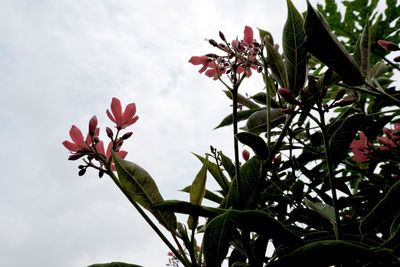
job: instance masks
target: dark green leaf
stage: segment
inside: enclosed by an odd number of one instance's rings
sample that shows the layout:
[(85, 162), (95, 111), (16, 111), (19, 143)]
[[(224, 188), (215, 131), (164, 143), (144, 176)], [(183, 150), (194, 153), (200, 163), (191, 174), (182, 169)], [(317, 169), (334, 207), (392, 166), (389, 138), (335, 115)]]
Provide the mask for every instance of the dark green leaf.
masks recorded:
[(288, 16), (284, 27), (283, 38), (283, 50), (285, 58), (285, 64), (286, 68), (288, 85), (288, 89), (296, 96), (298, 95), (300, 89), (302, 89), (306, 78), (307, 62), (306, 35), (303, 28), (304, 26), (304, 21), (302, 16), (297, 10), (291, 1), (292, 0), (287, 0)]
[(379, 264), (389, 263), (397, 260), (388, 250), (376, 248), (368, 249), (361, 244), (338, 240), (326, 240), (322, 241), (318, 241), (307, 244), (280, 258), (270, 266), (276, 267), (280, 266), (284, 267), (289, 266), (329, 266), (343, 263), (350, 264), (347, 266), (360, 266), (360, 263), (373, 263), (377, 265), (370, 265), (373, 266), (384, 266)]
[[(260, 109), (252, 109), (248, 110), (238, 111), (237, 114), (238, 118), (238, 122), (243, 120), (248, 119), (249, 116), (256, 112), (262, 110)], [(228, 126), (233, 124), (233, 115), (231, 114), (227, 116), (226, 116), (217, 127), (213, 128), (216, 129), (223, 127)]]
[(263, 39), (267, 36), (270, 36), (266, 38), (268, 39), (267, 40), (268, 42), (273, 45), (274, 43), (273, 37), (271, 33), (270, 35), (270, 32), (263, 30), (258, 28), (259, 32), (260, 39), (263, 40), (265, 40)]
[(258, 157), (262, 160), (266, 160), (269, 156), (269, 150), (267, 145), (263, 139), (257, 135), (251, 133), (245, 132), (241, 132), (237, 134), (236, 133), (236, 138), (242, 143), (250, 147)]
[(178, 200), (169, 200), (156, 204), (152, 206), (155, 209), (165, 211), (171, 211), (184, 214), (199, 216), (211, 218), (219, 215), (225, 212), (225, 210), (224, 209), (208, 207), (194, 205), (189, 202), (182, 201)]
[(135, 163), (124, 160), (120, 158), (112, 151), (112, 158), (116, 167), (120, 184), (123, 191), (131, 198), (153, 214), (161, 224), (165, 226), (168, 229), (176, 229), (177, 224), (177, 220), (173, 212), (162, 212), (153, 210), (152, 206), (157, 203), (164, 201), (153, 178), (142, 168)]
[[(345, 155), (352, 141), (355, 137), (360, 126), (365, 118), (365, 114), (356, 114), (352, 116), (345, 118), (341, 124), (334, 132), (331, 138), (329, 143), (331, 150), (333, 162), (335, 166), (340, 163), (340, 162)], [(334, 130), (333, 128), (329, 130)]]
[(307, 36), (307, 47), (309, 52), (318, 59), (341, 76), (342, 80), (349, 85), (361, 85), (364, 83), (364, 79), (358, 66), (354, 59), (350, 55), (332, 32), (327, 22), (320, 12), (314, 9), (308, 1), (307, 2), (308, 6), (307, 15), (305, 22), (305, 29)]
[(361, 69), (364, 75), (366, 75), (369, 73), (370, 63), (371, 43), (370, 30), (368, 17), (367, 15), (366, 21), (361, 37), (360, 47), (361, 57)]
[(219, 153), (221, 157), (222, 165), (224, 168), (228, 173), (232, 180), (234, 178), (236, 170), (234, 164), (233, 164), (231, 159), (223, 154), (221, 150)]
[(335, 214), (334, 208), (331, 206), (327, 204), (325, 204), (321, 202), (313, 202), (307, 199), (305, 199), (305, 202), (306, 206), (307, 206), (320, 214), (324, 217), (329, 220), (334, 224), (336, 223)]
[[(267, 131), (267, 110), (261, 110), (252, 114), (248, 119), (245, 127), (243, 127), (243, 130), (256, 134), (259, 134)], [(281, 123), (284, 122), (287, 115), (282, 112), (281, 109), (271, 109), (271, 123), (272, 128), (275, 127)]]
[[(258, 109), (261, 107), (255, 103), (248, 98), (238, 93), (237, 95), (237, 99), (238, 103), (243, 105), (244, 106), (248, 107), (250, 109)], [(228, 90), (224, 90), (223, 92), (225, 93), (228, 98), (232, 100), (232, 92)]]
[[(205, 193), (204, 198), (217, 203), (220, 204), (223, 199), (223, 198), (216, 194), (211, 191), (210, 191), (206, 189)], [(190, 190), (191, 186), (188, 186), (181, 190), (180, 191), (188, 193), (190, 193)]]
[[(223, 192), (227, 193), (229, 190), (229, 183), (227, 179), (220, 169), (215, 163), (209, 162), (208, 161), (207, 167), (208, 171), (209, 171), (216, 181), (220, 186), (222, 188)], [(204, 165), (205, 158), (193, 153)]]
[(391, 225), (390, 230), (390, 235), (388, 240), (381, 245), (383, 247), (392, 248), (400, 244), (400, 214), (396, 216)]
[(287, 75), (284, 63), (282, 57), (276, 49), (268, 42), (266, 42), (267, 58), (266, 60), (268, 64), (271, 69), (273, 77), (277, 80), (281, 87), (286, 88), (288, 87), (287, 76)]
[(374, 207), (370, 213), (361, 220), (359, 229), (361, 234), (364, 236), (374, 231), (376, 228), (385, 223), (389, 220), (392, 220), (392, 218), (400, 213), (400, 180), (393, 185), (383, 199)]

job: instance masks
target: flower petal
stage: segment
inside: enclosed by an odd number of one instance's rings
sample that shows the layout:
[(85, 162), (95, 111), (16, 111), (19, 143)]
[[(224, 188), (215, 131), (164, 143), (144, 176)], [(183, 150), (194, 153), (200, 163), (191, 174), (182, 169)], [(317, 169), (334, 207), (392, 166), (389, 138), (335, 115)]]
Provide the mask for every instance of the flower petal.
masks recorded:
[(131, 103), (127, 105), (123, 114), (121, 123), (124, 125), (129, 121), (130, 121), (133, 116), (135, 115), (136, 111), (136, 107), (135, 103)]
[(120, 100), (114, 97), (112, 100), (111, 106), (111, 110), (113, 114), (117, 124), (118, 126), (121, 122), (122, 116), (122, 109)]
[(248, 46), (252, 44), (253, 42), (253, 31), (251, 27), (247, 26), (246, 26), (244, 30), (244, 39), (243, 43)]
[(81, 130), (74, 125), (71, 128), (69, 133), (72, 140), (72, 141), (82, 149), (84, 149), (86, 148), (86, 144), (85, 144), (83, 136)]
[(63, 144), (65, 148), (66, 148), (72, 152), (76, 152), (81, 149), (80, 148), (78, 145), (77, 145), (73, 143), (68, 141), (65, 141), (61, 144)]
[(204, 65), (208, 63), (208, 57), (204, 56), (194, 56), (188, 61), (194, 65), (198, 65), (202, 64)]

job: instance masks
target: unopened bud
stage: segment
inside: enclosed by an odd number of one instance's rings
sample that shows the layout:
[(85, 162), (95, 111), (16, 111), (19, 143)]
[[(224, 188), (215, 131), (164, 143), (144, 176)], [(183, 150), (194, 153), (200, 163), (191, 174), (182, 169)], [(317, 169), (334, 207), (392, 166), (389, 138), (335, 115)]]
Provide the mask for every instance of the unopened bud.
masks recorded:
[(261, 66), (257, 68), (257, 72), (260, 73), (264, 70), (263, 69)]
[(218, 58), (219, 56), (213, 53), (208, 53), (210, 54), (206, 54), (205, 56), (213, 58)]
[(400, 62), (400, 56), (398, 56), (393, 59), (395, 62)]
[(399, 46), (395, 44), (392, 42), (384, 40), (378, 40), (378, 44), (383, 48), (386, 50), (391, 51), (395, 51), (400, 50)]
[(96, 116), (94, 116), (90, 119), (89, 124), (89, 135), (93, 137), (95, 135), (95, 131), (97, 127), (98, 121)]
[(80, 169), (84, 169), (86, 167), (83, 165), (79, 165), (78, 168)]
[(286, 101), (291, 104), (299, 104), (299, 103), (288, 89), (284, 88), (280, 88), (278, 91), (278, 94)]
[(342, 89), (339, 89), (336, 95), (335, 100), (336, 101), (338, 101), (342, 99), (346, 91), (343, 87)]
[(348, 97), (343, 99), (335, 105), (342, 107), (350, 105), (356, 101), (356, 98), (354, 97)]
[(290, 108), (284, 108), (286, 109), (282, 109), (281, 112), (285, 114), (289, 114), (288, 115), (293, 113), (294, 110)]
[(93, 143), (95, 144), (99, 143), (100, 140), (98, 136), (95, 136), (93, 139)]
[(80, 153), (77, 153), (70, 155), (68, 159), (69, 160), (73, 160), (71, 161), (77, 160), (84, 156), (84, 154)]
[(125, 140), (132, 136), (133, 132), (128, 132), (124, 134), (121, 138), (123, 140)]
[(108, 127), (106, 127), (106, 132), (108, 137), (111, 139), (113, 138), (113, 131)]
[(85, 169), (81, 169), (78, 173), (79, 176), (83, 176), (85, 174), (86, 170), (86, 167)]
[(104, 174), (104, 171), (100, 170), (98, 174), (99, 178), (102, 178)]
[(326, 86), (328, 86), (333, 74), (333, 70), (330, 68), (328, 68), (328, 69), (325, 73), (323, 77), (323, 84)]
[(222, 40), (226, 42), (226, 40), (224, 34), (220, 31), (219, 30), (219, 35)]
[(242, 156), (245, 161), (246, 161), (250, 158), (250, 154), (249, 151), (245, 150), (242, 151)]
[(277, 52), (279, 49), (279, 43), (278, 45), (277, 43), (273, 45), (273, 47)]
[(215, 40), (211, 39), (210, 38), (209, 42), (212, 46), (217, 47), (218, 45), (218, 44)]
[(322, 106), (324, 110), (328, 110), (328, 104), (324, 103)]

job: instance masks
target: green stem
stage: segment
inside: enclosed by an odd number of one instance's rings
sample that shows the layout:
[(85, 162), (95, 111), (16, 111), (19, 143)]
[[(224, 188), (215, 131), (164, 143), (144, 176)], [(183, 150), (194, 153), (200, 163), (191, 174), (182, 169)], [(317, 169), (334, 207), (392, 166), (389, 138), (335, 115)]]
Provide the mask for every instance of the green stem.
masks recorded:
[(337, 240), (340, 240), (342, 236), (341, 231), (338, 202), (337, 197), (335, 185), (334, 174), (333, 164), (331, 150), (330, 151), (329, 139), (327, 131), (326, 122), (325, 124), (324, 112), (319, 104), (320, 125), (323, 137), (324, 144), (325, 150), (325, 156), (327, 164), (328, 170), (328, 177), (330, 184), (332, 197), (332, 201), (335, 213), (335, 221), (334, 225), (335, 231), (335, 236)]
[(157, 234), (168, 247), (181, 262), (184, 266), (190, 267), (191, 265), (189, 261), (186, 257), (182, 257), (182, 254), (180, 254), (165, 236), (160, 230), (153, 222), (139, 205), (130, 195), (126, 193), (126, 192), (122, 187), (118, 179), (113, 172), (114, 171), (108, 171), (107, 173), (118, 187), (121, 190), (131, 203), (145, 220), (150, 226)]

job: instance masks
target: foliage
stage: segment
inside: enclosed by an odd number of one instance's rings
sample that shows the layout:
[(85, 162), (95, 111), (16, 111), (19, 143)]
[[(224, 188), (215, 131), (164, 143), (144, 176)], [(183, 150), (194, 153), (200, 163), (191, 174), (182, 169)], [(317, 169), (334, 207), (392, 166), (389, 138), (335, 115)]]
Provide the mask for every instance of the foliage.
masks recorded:
[[(387, 5), (393, 7), (385, 10), (385, 20), (376, 10), (377, 0), (367, 1), (359, 0), (342, 2), (347, 7), (343, 19), (334, 0), (327, 0), (324, 8), (321, 4), (316, 10), (309, 2), (306, 15), (300, 14), (290, 0), (287, 0), (288, 16), (283, 31), (283, 54), (268, 31), (259, 29), (260, 40), (255, 39), (251, 27), (245, 26), (243, 39), (228, 42), (223, 33), (219, 33), (220, 43), (212, 39), (208, 42), (219, 52), (193, 57), (188, 62), (202, 66), (200, 72), (226, 86), (225, 94), (232, 103), (232, 114), (227, 115), (216, 128), (233, 127), (234, 154), (232, 158), (213, 147), (205, 156), (194, 154), (202, 164), (192, 183), (182, 190), (189, 194), (188, 201), (163, 199), (149, 173), (136, 164), (123, 159), (122, 141), (130, 137), (128, 133), (119, 138), (119, 132), (136, 121), (135, 110), (130, 103), (123, 113), (119, 101), (113, 100), (109, 117), (117, 126), (116, 137), (108, 127), (107, 134), (111, 141), (106, 153), (98, 137), (97, 120), (91, 119), (86, 141), (74, 125), (70, 133), (73, 143), (65, 141), (64, 146), (72, 152), (71, 161), (84, 157), (85, 165), (79, 166), (81, 176), (88, 167), (99, 169), (99, 175), (108, 174), (129, 200), (170, 249), (170, 266), (177, 266), (179, 262), (185, 266), (220, 266), (226, 259), (229, 266), (400, 266), (400, 90), (388, 80), (392, 71), (398, 70), (398, 66), (385, 58), (385, 49), (398, 50), (400, 22), (396, 1), (388, 0)], [(257, 70), (265, 83), (265, 88), (253, 96), (245, 97), (241, 92), (244, 79), (256, 76), (252, 71)], [(168, 240), (142, 208), (146, 209), (171, 233), (175, 246)], [(253, 150), (253, 156), (249, 159), (246, 151), (243, 164), (239, 159), (239, 142)], [(188, 215), (187, 226), (176, 220), (177, 213)], [(220, 188), (209, 188), (206, 182), (212, 178)], [(203, 199), (210, 200), (210, 206), (203, 205)], [(377, 39), (388, 39), (393, 42), (382, 41)]]

